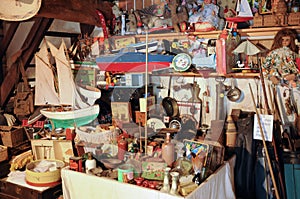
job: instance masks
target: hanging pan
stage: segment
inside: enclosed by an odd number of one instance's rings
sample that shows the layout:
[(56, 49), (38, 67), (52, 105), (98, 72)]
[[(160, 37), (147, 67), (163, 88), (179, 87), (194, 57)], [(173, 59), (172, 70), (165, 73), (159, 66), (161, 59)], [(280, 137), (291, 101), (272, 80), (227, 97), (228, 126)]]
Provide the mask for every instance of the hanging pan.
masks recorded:
[(231, 88), (228, 90), (227, 95), (226, 95), (229, 100), (233, 102), (234, 102), (238, 101), (241, 97), (241, 91), (238, 87), (234, 86), (233, 80), (234, 82), (233, 77), (231, 83)]
[(167, 115), (167, 116), (171, 117), (175, 117), (179, 115), (179, 110), (177, 102), (174, 98), (168, 97), (164, 97), (162, 101), (162, 105)]

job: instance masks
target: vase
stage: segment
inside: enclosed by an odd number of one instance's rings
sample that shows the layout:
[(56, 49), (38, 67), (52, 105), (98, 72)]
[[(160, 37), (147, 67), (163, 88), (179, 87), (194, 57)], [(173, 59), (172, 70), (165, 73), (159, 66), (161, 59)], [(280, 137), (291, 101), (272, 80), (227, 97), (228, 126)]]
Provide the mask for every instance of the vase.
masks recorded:
[(178, 195), (178, 183), (179, 173), (177, 172), (171, 172), (170, 174), (172, 178), (172, 182), (170, 192), (170, 194), (174, 195)]
[(170, 133), (167, 133), (166, 135), (166, 139), (162, 146), (162, 157), (165, 162), (166, 162), (169, 167), (172, 167), (172, 165), (175, 159), (174, 157), (175, 151), (175, 147), (173, 143), (171, 143), (171, 140)]
[(164, 171), (164, 175), (163, 186), (161, 190), (162, 192), (169, 193), (170, 189), (169, 177), (169, 173), (171, 169), (170, 167), (166, 167)]

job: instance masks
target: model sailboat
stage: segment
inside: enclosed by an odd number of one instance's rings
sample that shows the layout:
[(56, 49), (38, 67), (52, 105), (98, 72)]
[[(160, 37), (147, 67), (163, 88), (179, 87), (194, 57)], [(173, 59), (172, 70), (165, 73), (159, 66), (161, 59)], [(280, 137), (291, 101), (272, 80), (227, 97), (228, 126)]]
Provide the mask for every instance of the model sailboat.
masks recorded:
[[(46, 105), (51, 106), (47, 108), (40, 109), (40, 113), (51, 120), (55, 128), (59, 128), (60, 127), (65, 128), (84, 125), (93, 121), (98, 115), (100, 110), (99, 105), (92, 105), (89, 103), (83, 101), (81, 96), (76, 87), (70, 63), (66, 54), (66, 47), (63, 41), (58, 49), (49, 42), (44, 41), (39, 52), (37, 52), (35, 56), (36, 66), (36, 72), (35, 105), (45, 106)], [(51, 64), (49, 55), (53, 56), (56, 63), (56, 68)], [(49, 46), (51, 54), (48, 51), (47, 44)]]
[(253, 19), (253, 15), (249, 4), (247, 0), (237, 0), (236, 8), (236, 12), (234, 17), (230, 17), (226, 18), (226, 21), (231, 22), (236, 22), (234, 23), (241, 22), (245, 22)]

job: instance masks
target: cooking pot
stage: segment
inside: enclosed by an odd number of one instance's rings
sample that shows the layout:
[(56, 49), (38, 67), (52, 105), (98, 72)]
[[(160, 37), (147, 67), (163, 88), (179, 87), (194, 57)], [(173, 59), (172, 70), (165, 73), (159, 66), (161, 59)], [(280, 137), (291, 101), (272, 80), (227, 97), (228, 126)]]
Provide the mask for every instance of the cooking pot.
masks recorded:
[(167, 115), (167, 116), (171, 117), (175, 117), (179, 115), (179, 110), (177, 102), (174, 98), (169, 97), (165, 97), (162, 101), (162, 105)]
[(238, 87), (234, 86), (233, 82), (233, 78), (231, 82), (231, 87), (228, 91), (226, 97), (227, 95), (227, 97), (230, 101), (235, 102), (239, 100), (241, 96), (241, 91)]

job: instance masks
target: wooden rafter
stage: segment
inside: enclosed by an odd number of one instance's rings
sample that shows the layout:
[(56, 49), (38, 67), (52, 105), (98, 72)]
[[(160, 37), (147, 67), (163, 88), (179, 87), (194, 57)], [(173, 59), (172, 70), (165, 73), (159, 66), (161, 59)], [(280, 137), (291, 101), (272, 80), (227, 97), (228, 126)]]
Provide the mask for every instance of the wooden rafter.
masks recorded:
[(101, 22), (96, 12), (97, 9), (103, 14), (106, 20), (111, 20), (113, 17), (112, 9), (113, 4), (111, 2), (98, 0), (99, 1), (91, 0), (43, 0), (41, 7), (36, 17), (42, 17), (60, 19), (60, 20), (76, 22), (97, 26), (101, 27)]
[(11, 66), (1, 85), (0, 92), (1, 90), (1, 100), (0, 105), (3, 107), (7, 100), (16, 83), (18, 83), (20, 79), (20, 72), (18, 64), (22, 64), (26, 71), (26, 66), (28, 66), (32, 59), (34, 54), (37, 50), (41, 42), (44, 37), (45, 32), (47, 31), (51, 24), (53, 20), (54, 19), (40, 18), (34, 18), (36, 19), (32, 19), (35, 21), (30, 31), (21, 48), (16, 55), (15, 61)]

